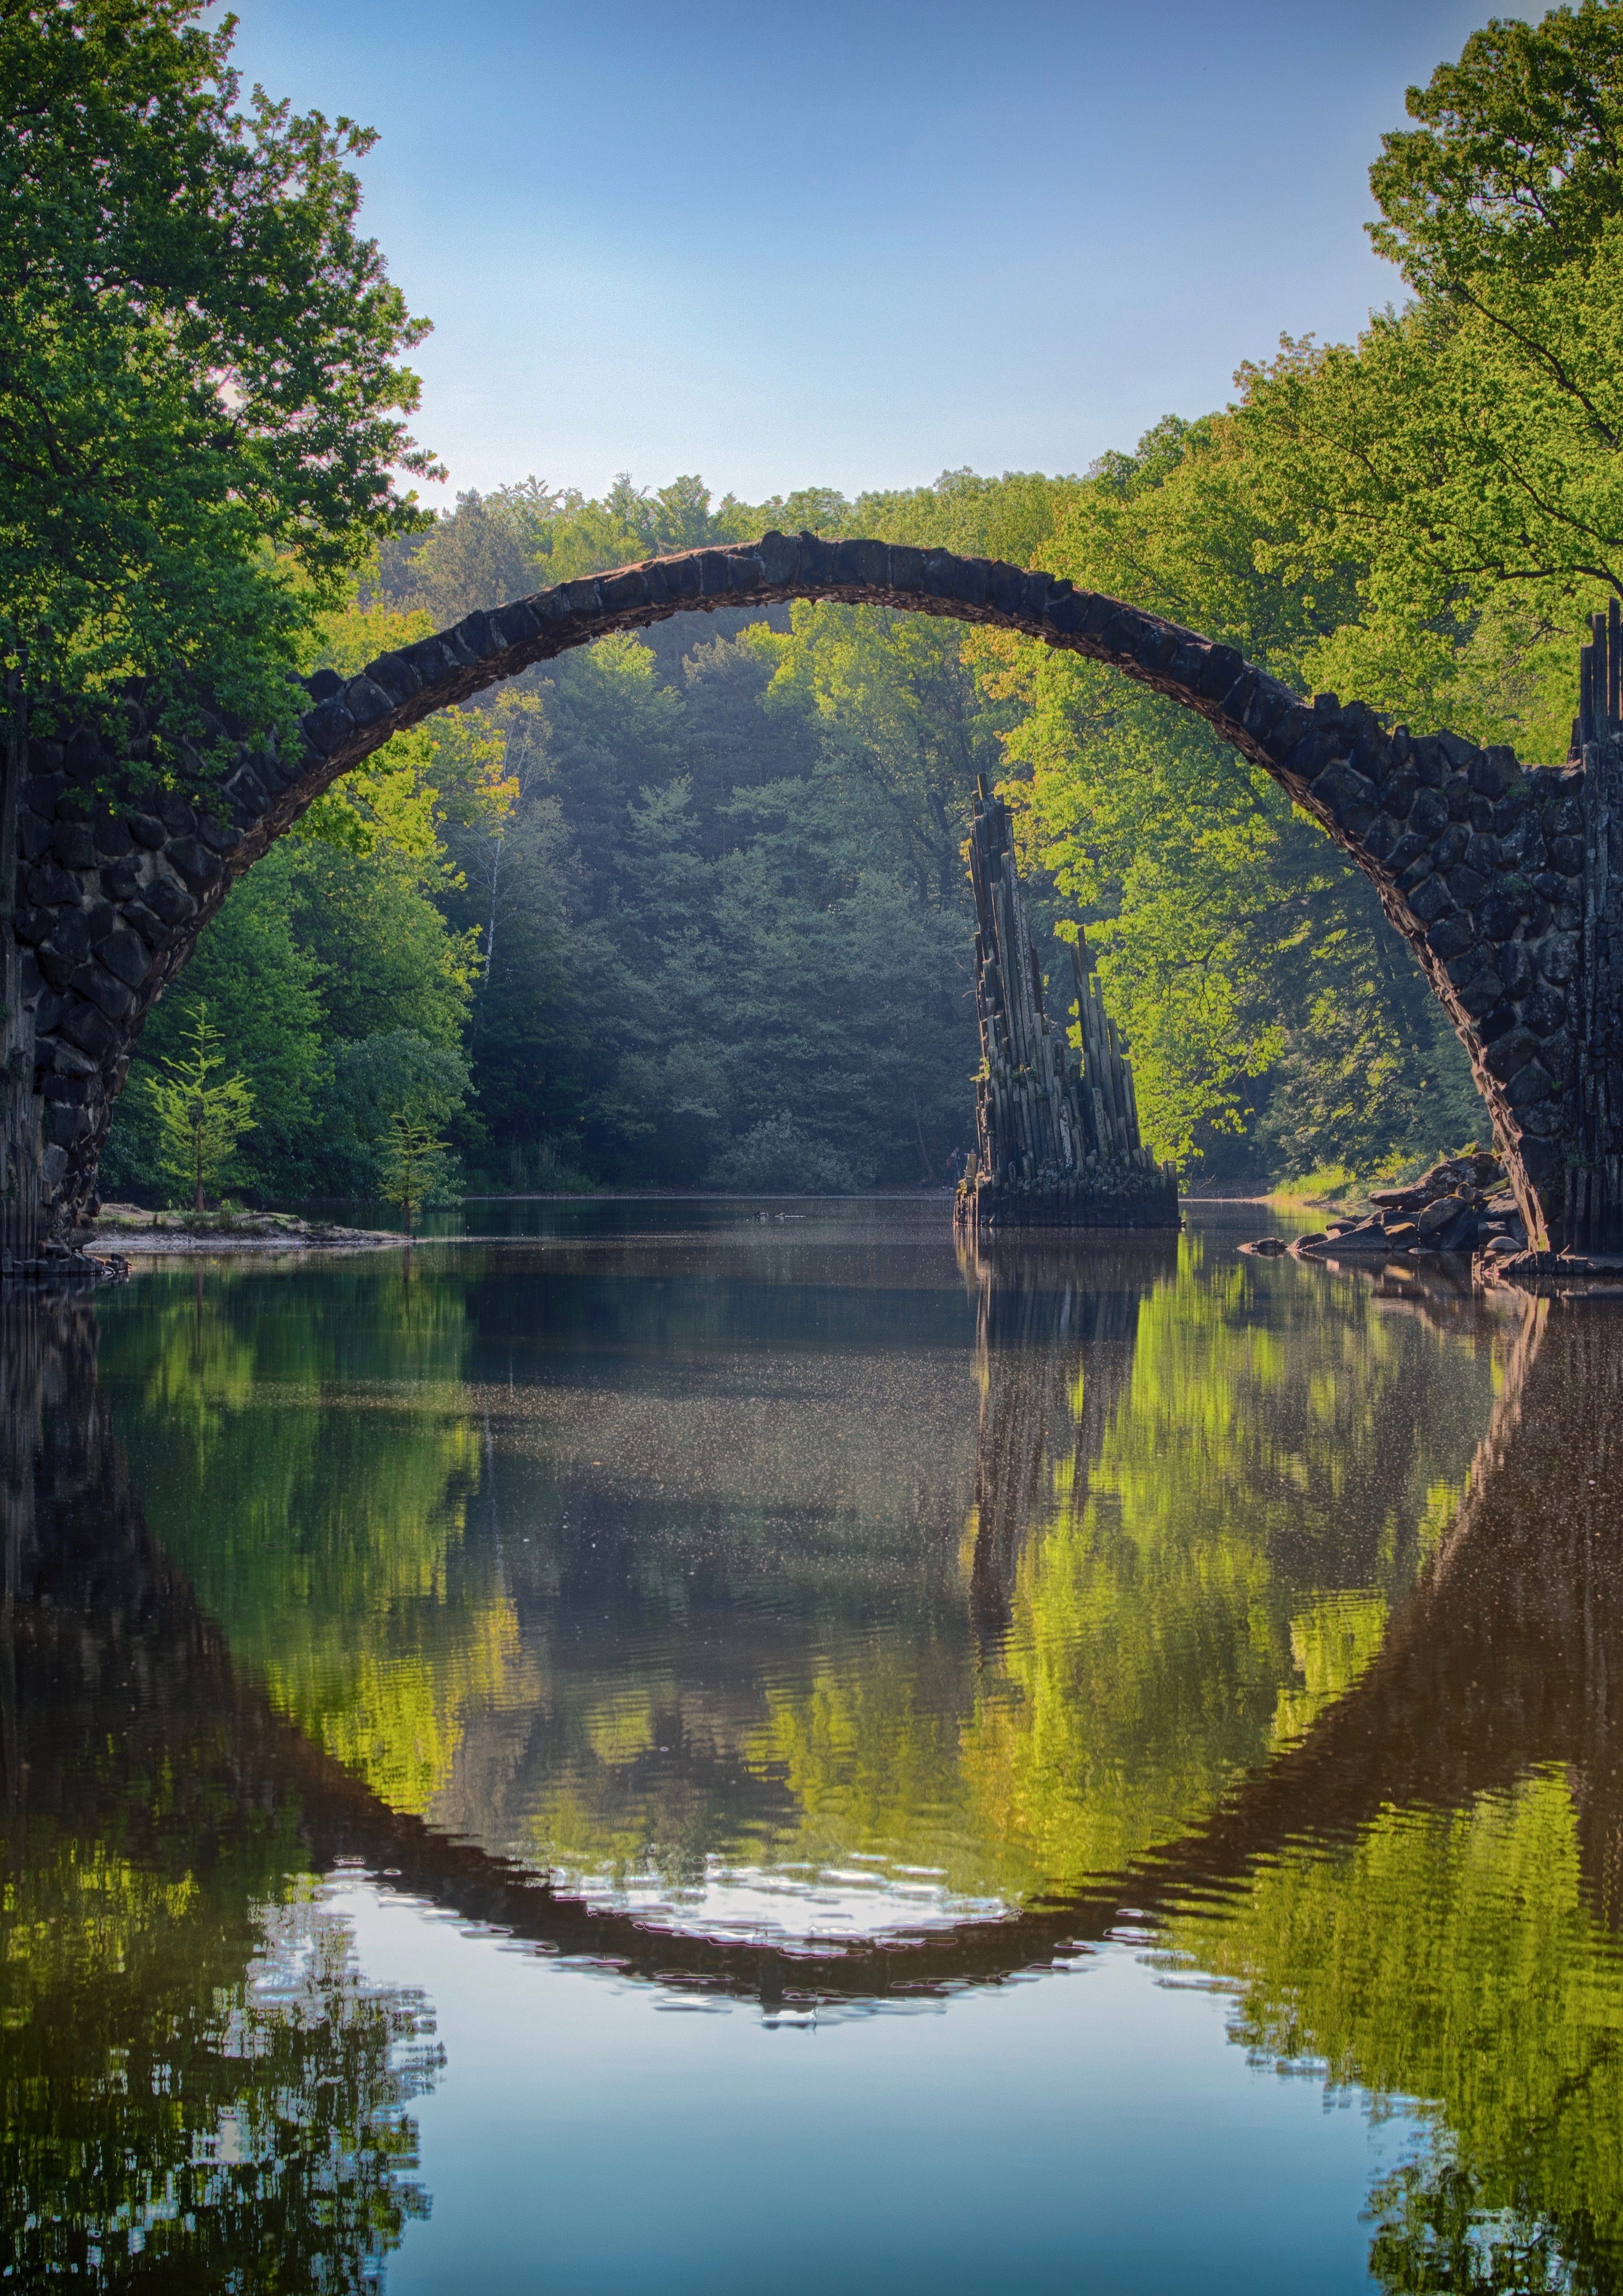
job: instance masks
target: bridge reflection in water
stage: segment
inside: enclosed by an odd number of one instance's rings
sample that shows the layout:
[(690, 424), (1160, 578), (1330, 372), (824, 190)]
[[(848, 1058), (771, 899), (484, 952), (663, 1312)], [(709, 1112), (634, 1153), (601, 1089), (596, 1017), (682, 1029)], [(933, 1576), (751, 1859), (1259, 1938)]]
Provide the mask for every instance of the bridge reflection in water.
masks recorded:
[(265, 1279), (148, 1276), (112, 1304), (6, 1300), (5, 1607), (0, 1655), (6, 1866), (0, 2014), (6, 2266), (21, 2283), (78, 2268), (114, 2285), (186, 2267), (213, 2285), (275, 2253), (289, 2284), (359, 2285), (422, 2209), (410, 2107), (438, 2066), (429, 2003), (370, 1984), (310, 1878), (357, 1860), (384, 1887), (635, 1981), (779, 2005), (936, 1997), (1067, 1964), (1131, 1916), (1167, 1962), (1233, 1987), (1233, 2036), (1253, 2052), (1430, 2109), (1429, 2141), (1373, 2194), (1373, 2266), (1388, 2286), (1612, 2284), (1623, 2251), (1623, 1779), (1619, 1779), (1623, 1324), (1591, 1305), (1500, 1302), (1250, 1263), (1150, 1237), (1060, 1254), (1014, 1244), (951, 1268), (922, 1245), (819, 1263), (817, 1246), (593, 1244), (548, 1252), (544, 1295), (511, 1250), (406, 1278), (391, 1265)]

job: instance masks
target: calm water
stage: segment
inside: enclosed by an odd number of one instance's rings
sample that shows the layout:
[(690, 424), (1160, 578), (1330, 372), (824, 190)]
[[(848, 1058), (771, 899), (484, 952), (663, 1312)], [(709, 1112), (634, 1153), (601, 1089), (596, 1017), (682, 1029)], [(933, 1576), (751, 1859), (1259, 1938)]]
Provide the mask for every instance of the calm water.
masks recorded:
[(1197, 1210), (1183, 1238), (956, 1255), (939, 1204), (488, 1207), (490, 1234), (317, 1266), (152, 1267), (94, 1302), (7, 1304), (6, 1573), (0, 1667), (6, 1874), (0, 1922), (1, 2273), (18, 2287), (757, 2292), (1611, 2290), (1623, 2278), (1622, 1310), (1518, 1301), (1237, 1256), (1258, 1214)]

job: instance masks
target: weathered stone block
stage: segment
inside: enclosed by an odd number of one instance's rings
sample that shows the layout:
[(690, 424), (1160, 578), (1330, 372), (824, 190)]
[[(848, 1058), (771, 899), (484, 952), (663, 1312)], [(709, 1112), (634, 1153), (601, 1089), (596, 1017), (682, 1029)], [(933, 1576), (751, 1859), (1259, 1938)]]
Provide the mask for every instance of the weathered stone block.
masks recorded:
[(1413, 742), (1410, 756), (1410, 766), (1422, 787), (1439, 788), (1448, 769), (1435, 737), (1424, 737)]
[(1560, 1099), (1548, 1098), (1512, 1111), (1511, 1122), (1522, 1137), (1522, 1156), (1537, 1185), (1542, 1185), (1532, 1167), (1528, 1153), (1535, 1140), (1553, 1141), (1566, 1130)]
[(1535, 1058), (1521, 1067), (1506, 1085), (1505, 1096), (1510, 1106), (1521, 1108), (1548, 1098), (1554, 1087), (1554, 1081), (1538, 1059)]
[[(1233, 690), (1246, 666), (1242, 657), (1233, 648), (1218, 644), (1211, 649), (1201, 682), (1200, 693), (1202, 699), (1217, 702)], [(1290, 764), (1293, 772), (1300, 770), (1293, 755)]]
[(323, 667), (312, 673), (304, 682), (313, 702), (318, 704), (340, 694), (343, 691), (345, 681), (341, 674), (331, 667)]
[(87, 1075), (94, 1072), (94, 1064), (86, 1063), (86, 1071), (75, 1075), (58, 1073), (53, 1070), (41, 1078), (38, 1087), (41, 1096), (46, 1103), (72, 1107), (82, 1107), (91, 1095)]
[[(535, 640), (541, 627), (540, 619), (528, 601), (517, 599), (496, 610), (490, 615), (491, 622), (504, 649), (510, 651), (528, 645)], [(369, 665), (367, 674), (381, 685), (385, 682), (376, 678), (375, 668)], [(385, 683), (385, 690), (393, 692)]]
[(1580, 876), (1584, 865), (1584, 848), (1581, 840), (1576, 836), (1558, 836), (1549, 841), (1549, 855), (1553, 869), (1568, 879)]
[(1426, 865), (1420, 874), (1429, 873), (1430, 866), (1428, 841), (1410, 830), (1404, 830), (1386, 856), (1388, 870), (1395, 876), (1400, 876), (1418, 862), (1424, 860)]
[(1478, 762), (1479, 753), (1470, 742), (1449, 731), (1443, 731), (1435, 737), (1439, 751), (1448, 766), (1457, 772), (1463, 773)]
[(1523, 1023), (1536, 1037), (1545, 1037), (1563, 1026), (1568, 1017), (1567, 1000), (1558, 988), (1543, 982), (1521, 1001), (1521, 1012)]
[(1478, 832), (1469, 838), (1463, 855), (1464, 865), (1488, 880), (1495, 874), (1498, 862), (1497, 840), (1491, 835)]
[(97, 857), (105, 859), (116, 859), (130, 853), (133, 849), (134, 840), (127, 819), (122, 815), (102, 807), (96, 815), (92, 824), (93, 841)]
[(1512, 750), (1502, 745), (1493, 745), (1485, 750), (1467, 769), (1472, 788), (1490, 799), (1499, 799), (1521, 777), (1521, 769)]
[(269, 793), (251, 768), (243, 765), (231, 779), (227, 791), (238, 824), (254, 822), (266, 811), (270, 802)]
[(45, 1139), (60, 1152), (71, 1147), (82, 1133), (88, 1130), (88, 1119), (81, 1108), (57, 1103), (46, 1106), (44, 1113), (43, 1130)]
[(213, 883), (222, 874), (221, 860), (197, 838), (182, 838), (172, 841), (165, 857), (191, 891), (196, 893)]
[(19, 825), (19, 842), (21, 857), (25, 862), (36, 863), (49, 853), (53, 834), (53, 824), (30, 810), (20, 811)]
[(1543, 938), (1536, 950), (1536, 961), (1538, 970), (1546, 980), (1561, 985), (1574, 978), (1578, 969), (1580, 954), (1577, 934), (1551, 932)]
[(1527, 1028), (1520, 1027), (1511, 1030), (1488, 1048), (1484, 1056), (1484, 1063), (1489, 1073), (1503, 1084), (1507, 1082), (1528, 1062), (1534, 1058), (1538, 1049), (1537, 1040)]
[(1314, 719), (1284, 759), (1283, 769), (1297, 783), (1308, 784), (1337, 758), (1341, 747), (1339, 726), (1322, 724)]
[(196, 828), (196, 816), (190, 805), (174, 790), (156, 791), (152, 808), (169, 835), (191, 834)]
[(1408, 896), (1408, 905), (1413, 914), (1423, 924), (1429, 926), (1447, 914), (1455, 906), (1443, 881), (1435, 875), (1430, 875)]
[(1526, 994), (1535, 977), (1529, 951), (1521, 942), (1508, 942), (1499, 948), (1496, 961), (1504, 980), (1507, 994), (1519, 998)]
[(143, 890), (145, 902), (166, 925), (177, 926), (190, 920), (196, 914), (198, 903), (172, 875), (160, 871)]
[(224, 856), (234, 850), (242, 841), (242, 832), (234, 825), (220, 819), (213, 811), (199, 807), (197, 834), (199, 840), (215, 853)]
[(770, 529), (761, 537), (758, 551), (764, 581), (770, 586), (782, 587), (793, 582), (799, 569), (799, 554), (795, 539), (775, 529)]
[[(420, 688), (437, 685), (449, 676), (455, 664), (437, 638), (429, 637), (398, 650), (395, 660), (418, 681)], [(560, 600), (567, 612), (567, 603), (561, 592), (548, 594)]]
[(1446, 803), (1451, 821), (1469, 824), (1473, 794), (1465, 777), (1458, 774), (1447, 776), (1442, 784), (1441, 792)]
[[(402, 706), (413, 700), (421, 690), (422, 681), (401, 652), (389, 652), (377, 658), (366, 666), (365, 676), (389, 696), (395, 706)], [(512, 613), (515, 608), (504, 609), (504, 614)]]
[(1356, 805), (1374, 808), (1376, 792), (1372, 783), (1353, 770), (1348, 762), (1341, 760), (1328, 765), (1313, 781), (1312, 792), (1316, 801), (1331, 808), (1332, 812), (1342, 807)]
[(150, 949), (155, 952), (162, 952), (171, 947), (175, 939), (174, 931), (161, 922), (150, 908), (140, 901), (127, 904), (122, 913), (127, 924), (138, 933)]
[[(598, 586), (604, 608), (611, 612), (640, 610), (651, 602), (647, 574), (635, 569), (626, 570), (600, 577)], [(467, 625), (460, 626), (465, 635)]]
[(53, 833), (52, 849), (63, 867), (71, 870), (85, 870), (95, 865), (96, 855), (93, 833), (87, 823), (59, 820)]
[(1474, 937), (1469, 920), (1456, 914), (1447, 917), (1428, 931), (1427, 939), (1431, 954), (1441, 961), (1461, 954), (1471, 945)]
[(351, 680), (344, 689), (343, 702), (355, 724), (363, 730), (374, 726), (391, 714), (395, 705), (385, 689), (363, 674)]
[(1483, 900), (1488, 890), (1488, 881), (1477, 872), (1462, 863), (1449, 873), (1446, 880), (1449, 892), (1457, 906), (1463, 908), (1472, 908)]
[(1504, 995), (1504, 983), (1497, 971), (1491, 967), (1480, 972), (1470, 984), (1457, 992), (1461, 1006), (1474, 1018), (1485, 1014), (1502, 1000)]
[(1422, 785), (1410, 811), (1407, 823), (1410, 830), (1418, 835), (1430, 839), (1436, 839), (1447, 829), (1449, 818), (1447, 803), (1435, 789)]
[(990, 566), (990, 606), (1001, 616), (1015, 619), (1028, 619), (1026, 582), (1022, 570), (1004, 561), (992, 561)]
[(78, 966), (74, 972), (70, 985), (111, 1021), (119, 1020), (130, 1011), (134, 999), (131, 990), (125, 983), (117, 980), (96, 961), (92, 960)]
[(127, 817), (132, 837), (137, 845), (150, 851), (156, 851), (165, 843), (168, 833), (161, 822), (150, 814), (132, 814)]
[(330, 757), (353, 738), (357, 729), (348, 709), (340, 699), (333, 696), (301, 718), (300, 726), (304, 737), (310, 749), (322, 758)]
[(77, 903), (80, 896), (80, 881), (51, 861), (26, 870), (24, 879), (26, 898), (32, 906), (50, 907)]
[(126, 985), (133, 988), (143, 985), (150, 967), (149, 951), (135, 932), (120, 927), (98, 942), (96, 948), (96, 960)]

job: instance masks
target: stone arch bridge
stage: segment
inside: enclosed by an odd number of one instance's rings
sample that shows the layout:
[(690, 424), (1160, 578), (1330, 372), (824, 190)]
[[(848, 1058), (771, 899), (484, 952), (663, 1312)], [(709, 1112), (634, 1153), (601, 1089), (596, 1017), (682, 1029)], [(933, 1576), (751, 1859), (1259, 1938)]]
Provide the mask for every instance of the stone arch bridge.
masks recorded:
[(1587, 652), (1577, 758), (1562, 767), (1523, 767), (1508, 749), (1388, 730), (1365, 704), (1303, 700), (1222, 644), (1042, 572), (916, 547), (768, 533), (758, 542), (663, 558), (542, 591), (375, 660), (354, 678), (317, 672), (297, 741), (276, 747), (243, 743), (224, 782), (144, 792), (128, 771), (149, 753), (140, 702), (127, 701), (127, 746), (116, 754), (90, 729), (30, 742), (8, 769), (0, 849), (18, 853), (5, 942), (5, 1117), (0, 1188), (0, 1253), (13, 1268), (67, 1235), (94, 1201), (99, 1155), (142, 1021), (234, 882), (328, 786), (401, 729), (565, 650), (684, 612), (821, 598), (889, 606), (1005, 628), (1106, 663), (1196, 712), (1317, 821), (1369, 878), (1464, 1043), (1535, 1246), (1573, 1250), (1623, 1242), (1623, 1082), (1613, 967), (1623, 956), (1614, 792), (1619, 781), (1618, 610)]

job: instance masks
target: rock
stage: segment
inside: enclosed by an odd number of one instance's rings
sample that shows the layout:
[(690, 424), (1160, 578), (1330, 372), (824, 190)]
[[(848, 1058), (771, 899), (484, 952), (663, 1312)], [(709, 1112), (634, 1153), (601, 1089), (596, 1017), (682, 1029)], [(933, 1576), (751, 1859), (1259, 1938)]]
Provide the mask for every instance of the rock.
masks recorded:
[(1283, 1237), (1271, 1234), (1241, 1244), (1239, 1248), (1242, 1252), (1256, 1256), (1283, 1256), (1290, 1247)]
[(1461, 1213), (1474, 1209), (1466, 1198), (1455, 1193), (1450, 1193), (1434, 1200), (1419, 1214), (1417, 1225), (1421, 1237), (1429, 1240), (1450, 1226)]
[(1430, 1239), (1431, 1248), (1446, 1253), (1472, 1250), (1477, 1243), (1479, 1234), (1479, 1223), (1474, 1208), (1467, 1207), (1447, 1227), (1437, 1233)]
[(1412, 1248), (1421, 1240), (1419, 1228), (1413, 1221), (1398, 1221), (1385, 1230), (1385, 1240), (1389, 1244)]

